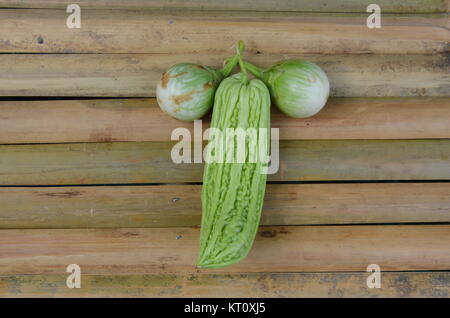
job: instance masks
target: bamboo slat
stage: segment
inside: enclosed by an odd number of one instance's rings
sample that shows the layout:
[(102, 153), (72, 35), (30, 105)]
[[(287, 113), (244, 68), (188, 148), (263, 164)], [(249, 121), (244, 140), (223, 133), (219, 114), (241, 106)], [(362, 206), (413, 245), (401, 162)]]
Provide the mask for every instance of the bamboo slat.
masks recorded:
[[(0, 144), (31, 143), (95, 142), (110, 141), (169, 141), (173, 130), (180, 127), (188, 128), (194, 134), (193, 123), (185, 123), (172, 118), (160, 110), (155, 99), (129, 100), (66, 100), (44, 101), (0, 101)], [(285, 116), (273, 107), (271, 122), (272, 127), (280, 128), (280, 136), (281, 140), (318, 139), (405, 139), (450, 138), (450, 98), (436, 98), (332, 98), (321, 112), (312, 118), (296, 119)], [(209, 128), (209, 116), (205, 116), (202, 123), (203, 130)]]
[(316, 272), (365, 271), (369, 264), (377, 264), (384, 271), (450, 270), (450, 225), (426, 225), (358, 226), (308, 226), (262, 227), (247, 258), (241, 262), (223, 269), (209, 270), (199, 270), (194, 266), (198, 251), (199, 229), (195, 228), (98, 229), (22, 230), (2, 230), (0, 237), (0, 275), (43, 274), (64, 274), (68, 264), (78, 264), (83, 274), (154, 274), (187, 273), (278, 272)]
[[(280, 0), (276, 1), (270, 0), (230, 0), (226, 1), (214, 0), (174, 0), (170, 1), (160, 0), (78, 0), (77, 2), (83, 10), (84, 8), (125, 9), (163, 9), (224, 10), (275, 11), (323, 12), (361, 12), (366, 13), (367, 6), (372, 3), (371, 1), (351, 0), (339, 1), (327, 0), (319, 1), (297, 0)], [(378, 0), (377, 3), (382, 9), (383, 13), (393, 12), (396, 13), (426, 13), (447, 12), (447, 4), (446, 0), (406, 0), (400, 1)], [(0, 7), (13, 8), (65, 8), (74, 1), (67, 0), (0, 0)]]
[[(154, 97), (156, 85), (164, 71), (172, 65), (183, 62), (191, 62), (220, 67), (224, 57), (234, 54), (231, 50), (224, 54), (73, 54), (0, 54), (0, 96), (81, 96), (134, 97)], [(448, 70), (448, 58), (445, 54), (435, 55), (305, 55), (300, 53), (292, 54), (249, 54), (247, 59), (258, 65), (267, 67), (282, 59), (300, 58), (313, 61), (322, 67), (328, 75), (331, 85), (331, 96), (450, 96), (450, 80)], [(249, 49), (255, 46), (249, 43)]]
[(296, 53), (336, 54), (357, 53), (426, 54), (443, 53), (447, 51), (449, 32), (446, 26), (448, 22), (447, 14), (419, 16), (397, 15), (384, 15), (382, 29), (369, 29), (366, 24), (367, 14), (307, 14), (288, 12), (192, 12), (181, 11), (169, 13), (141, 10), (130, 11), (114, 10), (83, 10), (82, 25), (80, 29), (69, 29), (66, 25), (66, 19), (70, 15), (63, 10), (44, 9), (40, 10), (26, 9), (0, 10), (0, 52), (47, 53), (185, 53), (229, 54), (231, 46), (239, 40), (244, 40), (252, 52), (260, 51), (266, 53)]
[[(59, 185), (137, 183), (160, 183), (201, 182), (203, 173), (203, 165), (194, 163), (174, 164), (171, 158), (172, 143), (160, 142), (140, 142), (126, 143), (116, 142), (110, 143), (59, 144), (20, 145), (5, 145), (0, 147), (0, 185)], [(278, 173), (269, 176), (269, 181), (376, 180), (444, 180), (450, 178), (450, 140), (436, 140), (394, 140), (284, 141), (280, 142), (280, 160)]]
[(418, 297), (448, 298), (450, 294), (450, 272), (381, 272), (381, 288), (367, 288), (367, 278), (370, 273), (247, 273), (225, 274), (165, 275), (82, 275), (81, 289), (69, 289), (66, 285), (67, 274), (55, 275), (30, 275), (0, 276), (0, 297), (208, 297), (317, 297), (403, 297), (407, 298)]
[[(131, 227), (176, 227), (199, 226), (201, 213), (200, 185), (162, 185), (158, 186), (59, 187), (0, 188), (0, 228), (108, 228)], [(344, 224), (437, 222), (450, 222), (450, 183), (380, 183), (378, 184), (268, 184), (266, 192), (261, 224), (266, 225)]]

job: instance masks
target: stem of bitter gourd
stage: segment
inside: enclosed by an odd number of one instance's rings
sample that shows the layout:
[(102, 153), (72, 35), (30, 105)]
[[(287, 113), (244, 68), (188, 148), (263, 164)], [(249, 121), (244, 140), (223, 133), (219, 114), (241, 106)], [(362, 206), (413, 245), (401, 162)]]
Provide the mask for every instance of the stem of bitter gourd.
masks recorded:
[(243, 41), (239, 41), (237, 44), (236, 49), (236, 55), (232, 57), (227, 58), (224, 62), (224, 66), (221, 70), (221, 74), (222, 73), (224, 78), (229, 76), (232, 71), (239, 61), (238, 60), (239, 56), (242, 56), (245, 48)]
[(238, 43), (237, 53), (238, 61), (241, 71), (243, 74), (242, 78), (242, 82), (243, 84), (247, 84), (249, 81), (249, 79), (246, 67), (242, 58), (242, 54), (244, 50), (245, 46), (243, 42), (243, 41), (240, 40)]

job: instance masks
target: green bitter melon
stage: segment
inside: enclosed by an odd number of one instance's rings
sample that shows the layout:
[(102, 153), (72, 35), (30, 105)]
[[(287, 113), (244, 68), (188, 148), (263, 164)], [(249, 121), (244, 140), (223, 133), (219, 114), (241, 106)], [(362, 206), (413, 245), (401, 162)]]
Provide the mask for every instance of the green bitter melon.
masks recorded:
[[(263, 82), (258, 79), (249, 80), (244, 65), (240, 62), (241, 72), (225, 79), (220, 85), (216, 93), (212, 118), (211, 127), (224, 132), (229, 128), (240, 128), (244, 130), (254, 128), (256, 133), (245, 139), (245, 161), (240, 163), (220, 162), (210, 162), (205, 164), (202, 194), (202, 216), (200, 242), (200, 254), (198, 260), (198, 266), (202, 268), (219, 268), (235, 263), (245, 258), (251, 248), (258, 229), (265, 191), (267, 175), (263, 172), (267, 165), (267, 161), (259, 153), (255, 146), (266, 145), (262, 148), (265, 155), (268, 159), (270, 140), (270, 92)], [(211, 136), (207, 147), (215, 150), (217, 155), (219, 149), (224, 150), (225, 161), (230, 152), (234, 153), (233, 158), (237, 160), (238, 143), (236, 138), (225, 138)], [(256, 153), (256, 157), (251, 156)]]

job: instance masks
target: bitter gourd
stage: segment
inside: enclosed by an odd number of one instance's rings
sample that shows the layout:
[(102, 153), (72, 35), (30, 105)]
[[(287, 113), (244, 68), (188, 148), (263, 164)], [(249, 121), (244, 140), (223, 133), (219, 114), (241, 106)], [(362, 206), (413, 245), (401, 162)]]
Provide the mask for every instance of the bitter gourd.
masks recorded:
[[(258, 228), (265, 190), (267, 174), (262, 171), (268, 166), (260, 152), (260, 149), (268, 159), (270, 140), (270, 94), (268, 89), (262, 81), (258, 79), (249, 80), (244, 65), (240, 60), (241, 72), (223, 80), (217, 90), (214, 103), (211, 127), (224, 132), (229, 128), (240, 128), (248, 131), (252, 128), (255, 133), (252, 138), (245, 138), (244, 146), (245, 152), (245, 161), (240, 163), (220, 162), (210, 162), (205, 164), (202, 192), (202, 216), (200, 242), (200, 254), (198, 260), (198, 266), (204, 268), (214, 268), (223, 267), (237, 262), (245, 258), (251, 248)], [(232, 158), (236, 161), (239, 154), (239, 144), (236, 138), (223, 138), (216, 135), (209, 139), (208, 147), (214, 150), (223, 149), (225, 158), (233, 152)], [(250, 157), (256, 153), (257, 160), (252, 162)]]

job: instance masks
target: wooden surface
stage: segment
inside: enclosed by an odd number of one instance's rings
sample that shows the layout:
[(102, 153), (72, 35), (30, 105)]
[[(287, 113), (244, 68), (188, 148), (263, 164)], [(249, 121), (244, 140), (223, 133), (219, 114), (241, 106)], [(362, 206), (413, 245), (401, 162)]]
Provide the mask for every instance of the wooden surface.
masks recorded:
[[(191, 62), (220, 67), (225, 57), (234, 54), (231, 48), (224, 54), (211, 53), (200, 54), (0, 54), (0, 96), (49, 96), (154, 97), (156, 85), (164, 71), (172, 65), (182, 62)], [(285, 59), (307, 59), (315, 62), (325, 70), (331, 82), (331, 96), (448, 96), (450, 90), (448, 56), (444, 54), (422, 55), (400, 55), (392, 54), (384, 55), (358, 54), (348, 55), (306, 55), (299, 52), (288, 54), (275, 53), (271, 54), (251, 52), (255, 46), (249, 46), (246, 55), (250, 61), (263, 67), (268, 67), (277, 61)]]
[(448, 52), (448, 18), (446, 14), (440, 14), (423, 16), (393, 15), (383, 16), (383, 28), (370, 30), (366, 25), (367, 14), (305, 14), (290, 12), (274, 13), (266, 12), (209, 12), (191, 11), (187, 15), (185, 11), (165, 13), (154, 11), (91, 10), (83, 11), (83, 27), (76, 29), (68, 29), (65, 24), (68, 14), (63, 10), (53, 10), (14, 9), (0, 11), (0, 52), (55, 53), (135, 53), (184, 54), (189, 53), (230, 54), (230, 48), (239, 40), (246, 41), (250, 52), (274, 53), (281, 54), (291, 53), (344, 54), (351, 53), (360, 54), (381, 53), (400, 54), (432, 54)]
[(247, 273), (175, 275), (171, 274), (151, 275), (82, 275), (81, 289), (67, 289), (66, 284), (67, 275), (18, 275), (0, 276), (0, 297), (90, 297), (94, 295), (98, 297), (190, 297), (194, 294), (199, 297), (242, 297), (246, 298), (265, 297), (406, 297), (450, 297), (450, 288), (448, 282), (450, 278), (450, 272), (388, 272), (382, 273), (382, 288), (368, 289), (366, 285), (368, 273)]
[[(26, 187), (0, 188), (0, 228), (107, 228), (130, 227), (170, 227), (199, 226), (201, 213), (200, 193), (201, 185), (161, 185), (159, 186), (98, 186), (76, 187)], [(344, 224), (383, 223), (446, 222), (450, 223), (450, 186), (446, 183), (376, 183), (374, 184), (269, 184), (266, 191), (261, 224), (266, 225)]]
[[(196, 268), (195, 263), (198, 251), (199, 228), (89, 229), (3, 230), (0, 239), (0, 275), (41, 274), (61, 274), (69, 264), (77, 264), (82, 268), (83, 274), (139, 274), (202, 273), (263, 272), (320, 272), (365, 271), (369, 264), (378, 264), (383, 271), (401, 271), (438, 270), (450, 267), (450, 225), (395, 225), (367, 226), (356, 225), (352, 226), (307, 226), (261, 227), (250, 253), (242, 262), (222, 269), (200, 270)], [(14, 242), (14, 248), (10, 247), (10, 242)]]
[[(366, 25), (368, 1), (246, 0), (170, 0), (80, 0), (82, 29), (67, 29), (65, 8), (70, 1), (42, 0), (0, 0), (0, 54), (0, 75), (0, 297), (378, 297), (450, 297), (450, 102), (448, 0), (380, 1), (382, 29), (368, 29)], [(240, 39), (246, 41), (246, 59), (265, 68), (282, 59), (304, 59), (316, 62), (329, 75), (332, 97), (323, 111), (311, 119), (290, 119), (273, 110), (272, 127), (280, 127), (280, 172), (269, 177), (260, 231), (249, 257), (241, 263), (218, 271), (195, 269), (200, 215), (201, 164), (174, 165), (170, 159), (170, 134), (175, 127), (193, 127), (163, 115), (155, 103), (155, 87), (163, 71), (175, 63), (192, 62), (219, 68), (226, 57), (234, 54), (233, 44)], [(82, 289), (66, 288), (66, 267), (73, 262), (82, 266)], [(382, 289), (368, 289), (366, 284), (368, 264), (381, 265)]]
[[(78, 0), (77, 3), (82, 8), (133, 9), (186, 9), (209, 10), (226, 10), (273, 11), (327, 12), (361, 12), (365, 13), (367, 6), (373, 2), (368, 0), (363, 1), (359, 0), (336, 1), (330, 0), (315, 1), (303, 0), (260, 0), (256, 1), (246, 0), (230, 0), (226, 1), (216, 0), (173, 0), (169, 1), (161, 0)], [(409, 13), (422, 13), (447, 12), (447, 0), (406, 0), (400, 1), (378, 0), (377, 4), (382, 8), (382, 12)], [(65, 8), (72, 3), (70, 0), (0, 0), (0, 7), (13, 8)]]
[[(153, 183), (202, 182), (203, 165), (190, 163), (174, 164), (171, 158), (171, 150), (174, 143), (162, 142), (141, 142), (125, 143), (115, 142), (109, 143), (56, 144), (22, 145), (5, 145), (0, 148), (0, 185), (47, 185)], [(309, 181), (382, 180), (444, 180), (450, 178), (450, 140), (431, 139), (433, 140), (380, 140), (296, 141), (280, 141), (279, 172), (268, 176), (268, 181)]]
[[(108, 100), (66, 100), (44, 101), (0, 101), (0, 144), (25, 143), (101, 142), (106, 141), (170, 141), (172, 131), (179, 127), (188, 128), (193, 136), (193, 123), (187, 123), (171, 118), (161, 111), (154, 99), (132, 99)], [(271, 127), (280, 129), (281, 140), (322, 139), (402, 139), (450, 138), (450, 102), (448, 98), (434, 98), (334, 98), (329, 100), (326, 107), (316, 116), (305, 119), (289, 118), (274, 108), (272, 113)], [(209, 128), (209, 117), (202, 121), (203, 130)]]

